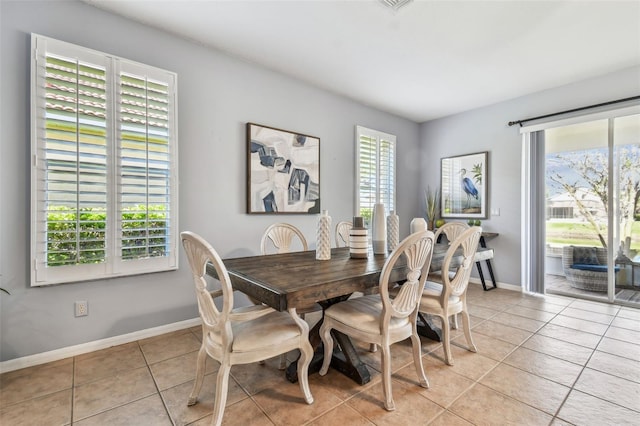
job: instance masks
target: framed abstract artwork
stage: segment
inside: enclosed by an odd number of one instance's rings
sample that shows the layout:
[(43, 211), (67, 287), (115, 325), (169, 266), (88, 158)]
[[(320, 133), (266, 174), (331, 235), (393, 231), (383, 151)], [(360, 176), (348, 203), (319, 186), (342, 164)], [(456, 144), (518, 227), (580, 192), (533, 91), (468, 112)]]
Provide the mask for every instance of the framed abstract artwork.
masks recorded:
[(487, 166), (488, 152), (481, 152), (472, 154), (441, 158), (441, 218), (474, 218), (483, 219), (487, 217), (487, 191), (488, 185)]
[(320, 139), (316, 137), (248, 122), (246, 126), (247, 146), (247, 214), (320, 214)]

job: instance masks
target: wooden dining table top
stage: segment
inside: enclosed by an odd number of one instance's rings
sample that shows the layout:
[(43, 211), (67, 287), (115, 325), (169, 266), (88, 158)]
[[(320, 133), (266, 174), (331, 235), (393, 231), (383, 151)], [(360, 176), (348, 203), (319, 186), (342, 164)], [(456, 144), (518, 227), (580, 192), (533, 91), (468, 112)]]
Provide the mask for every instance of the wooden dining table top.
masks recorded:
[[(378, 286), (380, 275), (388, 254), (374, 255), (371, 250), (365, 259), (351, 258), (348, 247), (331, 249), (331, 260), (316, 260), (315, 250), (222, 259), (229, 275), (233, 288), (282, 312), (295, 307), (299, 311), (321, 302)], [(444, 244), (435, 244), (430, 271), (440, 270), (448, 246)], [(392, 282), (404, 279), (404, 256), (395, 265), (391, 278)], [(474, 262), (493, 258), (493, 249), (478, 247)], [(207, 265), (207, 274), (217, 278), (216, 272), (212, 265)]]

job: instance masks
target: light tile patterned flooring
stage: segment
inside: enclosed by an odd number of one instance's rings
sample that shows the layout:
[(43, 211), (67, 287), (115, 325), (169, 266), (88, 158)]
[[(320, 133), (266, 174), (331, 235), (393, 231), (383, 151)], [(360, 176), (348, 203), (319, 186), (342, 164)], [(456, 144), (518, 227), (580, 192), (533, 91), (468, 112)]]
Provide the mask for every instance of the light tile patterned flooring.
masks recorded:
[[(277, 358), (266, 363), (233, 367), (224, 422), (228, 425), (470, 425), (609, 425), (640, 424), (640, 310), (557, 296), (536, 297), (502, 289), (485, 292), (477, 285), (472, 285), (469, 292), (473, 331), (478, 353), (467, 352), (461, 332), (454, 330), (454, 367), (444, 364), (441, 344), (423, 338), (423, 361), (431, 386), (429, 390), (418, 387), (409, 342), (392, 346), (393, 393), (397, 408), (393, 413), (383, 410), (379, 354), (367, 352), (367, 345), (360, 345), (361, 355), (372, 371), (372, 381), (362, 387), (332, 369), (324, 378), (315, 373), (310, 376), (310, 385), (315, 401), (312, 405), (304, 404), (298, 384), (290, 384), (277, 368)], [(210, 424), (217, 366), (210, 360), (199, 404), (192, 407), (185, 405), (192, 383), (196, 355), (200, 342), (200, 328), (192, 328), (42, 365), (0, 375), (0, 425), (203, 425)]]

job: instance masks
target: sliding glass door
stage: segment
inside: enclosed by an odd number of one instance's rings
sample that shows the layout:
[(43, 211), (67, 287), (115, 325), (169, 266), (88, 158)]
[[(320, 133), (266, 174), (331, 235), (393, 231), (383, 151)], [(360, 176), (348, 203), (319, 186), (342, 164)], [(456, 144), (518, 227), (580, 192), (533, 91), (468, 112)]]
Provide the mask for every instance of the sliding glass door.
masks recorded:
[(544, 167), (544, 183), (539, 190), (544, 190), (545, 210), (545, 221), (540, 232), (544, 232), (544, 279), (546, 292), (628, 303), (640, 302), (640, 178), (640, 113), (555, 126), (543, 130), (544, 149), (538, 149), (538, 164)]

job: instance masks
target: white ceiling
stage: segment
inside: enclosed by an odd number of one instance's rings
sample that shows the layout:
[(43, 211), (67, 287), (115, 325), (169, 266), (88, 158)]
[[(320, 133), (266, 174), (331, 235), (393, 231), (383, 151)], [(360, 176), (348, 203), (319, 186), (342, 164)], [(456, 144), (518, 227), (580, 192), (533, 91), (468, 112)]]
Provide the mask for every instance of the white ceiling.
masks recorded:
[(382, 110), (420, 122), (468, 110), (633, 66), (640, 66), (640, 1), (518, 1), (473, 1), (415, 0), (395, 12), (377, 0), (332, 1), (328, 0), (300, 0), (296, 1), (248, 0), (225, 1), (213, 0), (82, 0), (87, 3), (198, 42)]

